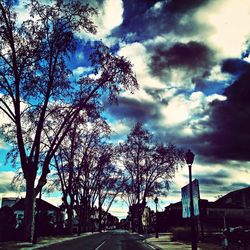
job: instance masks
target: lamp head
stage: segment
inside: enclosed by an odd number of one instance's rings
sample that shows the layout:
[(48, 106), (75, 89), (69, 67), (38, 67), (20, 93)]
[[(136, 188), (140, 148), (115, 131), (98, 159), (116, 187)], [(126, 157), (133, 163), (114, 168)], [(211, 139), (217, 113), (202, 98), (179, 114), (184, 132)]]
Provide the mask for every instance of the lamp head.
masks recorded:
[(185, 155), (185, 159), (187, 164), (190, 165), (192, 165), (194, 160), (194, 156), (195, 156), (193, 152), (189, 149)]
[(158, 199), (159, 198), (155, 197), (154, 201), (157, 205), (158, 201)]

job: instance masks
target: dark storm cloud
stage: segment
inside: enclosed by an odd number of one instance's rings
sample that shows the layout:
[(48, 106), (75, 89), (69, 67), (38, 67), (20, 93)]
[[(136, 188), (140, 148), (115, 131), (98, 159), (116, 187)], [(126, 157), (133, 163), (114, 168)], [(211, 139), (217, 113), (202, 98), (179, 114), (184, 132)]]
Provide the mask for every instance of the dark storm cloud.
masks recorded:
[(222, 169), (218, 171), (213, 173), (209, 172), (210, 173), (206, 172), (205, 172), (202, 174), (197, 175), (196, 178), (200, 180), (204, 180), (204, 181), (209, 177), (210, 179), (214, 179), (218, 180), (219, 179), (223, 182), (226, 180), (224, 179), (228, 179), (232, 177), (230, 173), (228, 173), (230, 172), (223, 169)]
[[(225, 184), (226, 180), (231, 178), (231, 176), (227, 171), (223, 170), (220, 170), (214, 173), (208, 172), (210, 173), (205, 172), (202, 174), (195, 175), (194, 173), (194, 178), (198, 179), (200, 184), (200, 185), (209, 186), (221, 186)], [(188, 178), (188, 176), (185, 177)]]
[(211, 178), (211, 176), (210, 176), (206, 178), (199, 178), (199, 182), (201, 186), (202, 185), (209, 187), (207, 186), (221, 186), (225, 183), (223, 181), (219, 179)]
[(249, 71), (250, 67), (249, 63), (246, 62), (246, 61), (236, 58), (232, 59), (228, 59), (223, 62), (222, 67), (222, 72), (230, 73), (231, 74), (236, 75), (240, 75), (248, 71)]
[(115, 105), (108, 107), (108, 112), (118, 119), (121, 119), (125, 117), (128, 119), (139, 121), (143, 123), (147, 121), (148, 120), (155, 119), (159, 119), (159, 116), (158, 111), (156, 106), (150, 103), (141, 102), (135, 99), (126, 98), (122, 97), (124, 98), (119, 98), (119, 103), (116, 107)]
[[(233, 183), (229, 185), (228, 186), (228, 181), (231, 180), (232, 176), (229, 171), (225, 171), (223, 169), (213, 173), (209, 172), (199, 173), (200, 174), (195, 174), (195, 170), (194, 173), (193, 178), (199, 180), (199, 186), (201, 198), (204, 198), (207, 194), (211, 195), (215, 197), (219, 194), (224, 194), (237, 189), (242, 188), (246, 186), (246, 183), (238, 182), (240, 183)], [(170, 192), (173, 196), (174, 195), (180, 194), (180, 190), (178, 185), (176, 183), (172, 183), (171, 186)], [(188, 175), (184, 175), (183, 177), (188, 181)]]
[[(165, 34), (171, 31), (172, 32), (182, 35), (195, 33), (200, 27), (197, 23), (192, 21), (192, 11), (201, 6), (207, 3), (209, 1), (194, 0), (196, 1), (181, 1), (159, 1), (151, 0), (147, 1), (141, 0), (136, 1), (132, 0), (124, 0), (124, 12), (123, 16), (124, 20), (121, 26), (114, 30), (113, 35), (119, 37), (124, 38), (129, 33), (133, 33), (135, 41), (139, 40), (143, 40), (155, 37), (155, 36)], [(162, 5), (160, 7), (156, 8), (153, 7), (157, 2)], [(185, 22), (182, 22), (182, 17), (185, 17)]]
[[(249, 69), (239, 77), (233, 84), (226, 88), (224, 93), (227, 98), (227, 101), (214, 101), (211, 105), (211, 114), (209, 122), (206, 125), (212, 129), (212, 131), (203, 135), (200, 139), (203, 143), (204, 146), (200, 145), (200, 153), (204, 155), (210, 155), (215, 158), (225, 160), (225, 159), (238, 160), (250, 160), (249, 147), (250, 149), (250, 135), (249, 131), (250, 125), (250, 71)], [(249, 65), (244, 65), (244, 68), (249, 68)], [(231, 67), (231, 71), (235, 72)]]
[(228, 173), (228, 172), (224, 170), (220, 170), (212, 175), (214, 176), (212, 177), (217, 178), (224, 178), (222, 179), (227, 178), (231, 178), (231, 174)]
[[(207, 157), (215, 162), (224, 162), (231, 159), (238, 160), (250, 159), (250, 154), (247, 152), (250, 147), (250, 134), (248, 130), (250, 126), (250, 100), (249, 95), (250, 89), (250, 85), (249, 81), (250, 77), (249, 64), (242, 60), (238, 59), (227, 59), (222, 64), (222, 72), (228, 73), (232, 74), (232, 79), (239, 78), (232, 85), (225, 90), (226, 101), (214, 101), (211, 105), (209, 116), (209, 123), (205, 119), (199, 122), (200, 128), (196, 129), (193, 126), (194, 136), (184, 138), (178, 132), (177, 126), (172, 134), (172, 137), (176, 136), (175, 141), (182, 145), (189, 144), (196, 153), (202, 156)], [(169, 33), (170, 37), (169, 41), (173, 41), (174, 35), (187, 38), (197, 33), (206, 32), (201, 25), (196, 22), (193, 17), (194, 11), (208, 3), (209, 1), (196, 0), (192, 1), (157, 1), (162, 4), (155, 8), (156, 1), (143, 1), (123, 0), (124, 6), (123, 23), (111, 34), (124, 39), (128, 33), (133, 34), (132, 38), (141, 42), (145, 39), (155, 38), (158, 35), (165, 35)], [(222, 81), (217, 83), (205, 80), (209, 75), (209, 71), (215, 64), (214, 52), (206, 44), (195, 41), (184, 43), (179, 42), (175, 43), (165, 43), (158, 44), (152, 39), (152, 42), (145, 43), (147, 51), (151, 57), (149, 64), (152, 74), (165, 80), (167, 76), (169, 68), (187, 72), (187, 81), (193, 80), (196, 87), (194, 91), (202, 91), (205, 95), (222, 94), (226, 83)], [(137, 119), (142, 122), (149, 122), (155, 119), (160, 119), (160, 115), (156, 104), (146, 103), (140, 102), (136, 100), (121, 98), (119, 106), (108, 108), (109, 112), (117, 118)], [(154, 91), (153, 88), (144, 90), (153, 97), (157, 101), (166, 102), (163, 104), (168, 105), (168, 100), (161, 100), (161, 95), (160, 91)], [(209, 132), (203, 132), (202, 136), (195, 136), (204, 128), (210, 128)], [(159, 123), (152, 128), (157, 129), (157, 133), (161, 135), (163, 128), (157, 128)], [(171, 137), (171, 133), (166, 133), (165, 139)]]
[(237, 182), (236, 183), (232, 183), (232, 184), (227, 186), (223, 186), (221, 189), (222, 191), (229, 192), (237, 190), (244, 188), (249, 187), (249, 183)]
[(193, 41), (186, 43), (175, 43), (173, 46), (169, 47), (163, 44), (158, 44), (155, 46), (150, 48), (151, 55), (151, 59), (150, 66), (152, 73), (157, 76), (161, 76), (165, 74), (166, 70), (170, 68), (170, 67), (175, 68), (184, 68), (195, 71), (203, 69), (202, 75), (206, 74), (208, 68), (212, 65), (213, 59), (213, 54), (211, 50), (204, 44)]
[(171, 12), (175, 13), (186, 12), (192, 9), (194, 9), (200, 7), (210, 1), (206, 0), (189, 0), (185, 1), (177, 0), (171, 0), (173, 1), (168, 1), (168, 3), (166, 5), (166, 9), (170, 11)]
[(123, 16), (125, 22), (130, 19), (134, 17), (144, 15), (147, 11), (149, 9), (159, 0), (146, 0), (148, 1), (142, 0), (136, 0), (138, 1), (130, 0), (123, 0), (124, 11)]

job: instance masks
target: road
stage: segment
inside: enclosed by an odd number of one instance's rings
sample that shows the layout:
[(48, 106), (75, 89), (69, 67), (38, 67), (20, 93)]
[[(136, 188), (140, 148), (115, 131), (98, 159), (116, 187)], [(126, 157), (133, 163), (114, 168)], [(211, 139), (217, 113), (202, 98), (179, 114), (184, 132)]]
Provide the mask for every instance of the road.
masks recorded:
[(39, 248), (40, 249), (63, 250), (152, 250), (153, 248), (142, 242), (144, 238), (136, 234), (130, 234), (123, 230), (115, 230), (111, 231), (92, 235), (72, 240), (72, 241), (63, 242), (49, 247)]

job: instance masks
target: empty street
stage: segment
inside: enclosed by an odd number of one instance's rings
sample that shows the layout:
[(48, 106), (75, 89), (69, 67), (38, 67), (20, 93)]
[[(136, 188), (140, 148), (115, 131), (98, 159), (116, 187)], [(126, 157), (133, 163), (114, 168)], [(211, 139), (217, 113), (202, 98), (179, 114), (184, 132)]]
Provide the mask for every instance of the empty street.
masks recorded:
[(44, 247), (39, 249), (68, 250), (152, 250), (153, 248), (142, 242), (144, 238), (136, 234), (130, 234), (126, 231), (122, 230), (115, 230), (98, 234), (95, 234), (88, 236), (52, 245), (48, 247)]

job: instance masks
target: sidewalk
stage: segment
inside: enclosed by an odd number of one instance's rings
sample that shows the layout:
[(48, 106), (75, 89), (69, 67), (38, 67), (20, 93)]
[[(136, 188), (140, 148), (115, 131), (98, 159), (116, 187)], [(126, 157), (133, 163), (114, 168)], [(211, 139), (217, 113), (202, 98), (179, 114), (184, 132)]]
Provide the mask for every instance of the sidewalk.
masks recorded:
[(32, 243), (28, 242), (12, 242), (0, 243), (0, 250), (30, 250), (37, 249), (55, 244), (59, 242), (63, 242), (76, 239), (79, 238), (88, 236), (94, 234), (98, 233), (99, 232), (90, 233), (92, 232), (88, 232), (86, 233), (82, 233), (81, 236), (75, 235), (71, 236), (53, 237), (46, 237), (38, 239), (38, 243), (34, 245)]
[[(171, 233), (161, 233), (160, 235), (159, 233), (159, 238), (155, 238), (155, 235), (152, 234), (147, 236), (149, 237), (143, 241), (150, 245), (155, 249), (160, 250), (166, 250), (164, 249), (171, 250), (177, 250), (181, 249), (185, 250), (187, 249), (191, 249), (191, 244), (183, 243), (184, 242), (171, 241)], [(222, 248), (221, 246), (209, 243), (205, 243), (201, 242), (203, 243), (198, 243), (198, 249), (203, 250), (221, 250)]]

